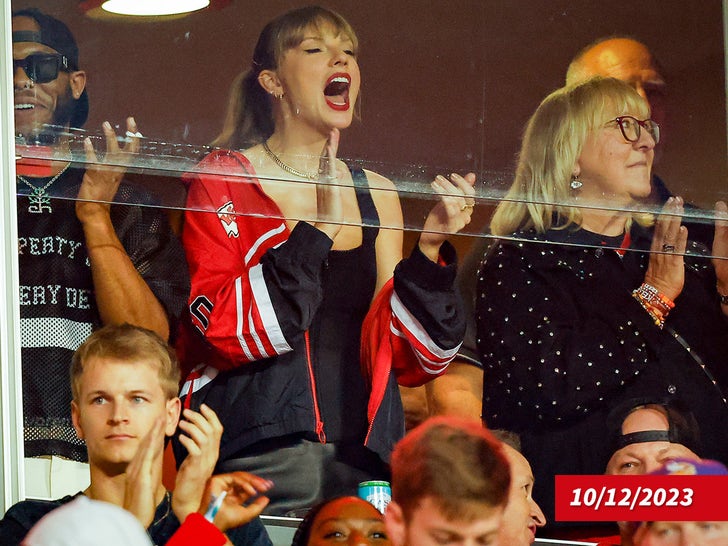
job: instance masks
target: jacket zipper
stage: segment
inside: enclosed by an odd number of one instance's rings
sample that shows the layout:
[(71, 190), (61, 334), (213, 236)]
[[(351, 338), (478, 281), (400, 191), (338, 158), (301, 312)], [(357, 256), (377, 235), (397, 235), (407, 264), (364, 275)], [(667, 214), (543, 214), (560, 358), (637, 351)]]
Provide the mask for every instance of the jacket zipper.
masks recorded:
[(306, 349), (306, 355), (313, 401), (315, 422), (315, 431), (320, 443), (325, 444), (326, 442), (326, 436), (324, 430), (324, 424), (321, 418), (320, 413), (316, 390), (316, 385), (311, 357), (309, 332), (307, 329), (304, 334)]
[[(371, 418), (371, 420), (368, 425), (367, 433), (365, 437), (364, 443), (365, 447), (369, 445), (370, 436), (371, 436), (375, 420), (378, 412), (382, 402), (381, 400), (380, 402)], [(385, 385), (388, 384), (389, 379), (391, 372), (391, 367), (387, 374), (386, 378)], [(369, 418), (369, 415), (366, 416)], [(371, 392), (370, 395), (371, 397)]]

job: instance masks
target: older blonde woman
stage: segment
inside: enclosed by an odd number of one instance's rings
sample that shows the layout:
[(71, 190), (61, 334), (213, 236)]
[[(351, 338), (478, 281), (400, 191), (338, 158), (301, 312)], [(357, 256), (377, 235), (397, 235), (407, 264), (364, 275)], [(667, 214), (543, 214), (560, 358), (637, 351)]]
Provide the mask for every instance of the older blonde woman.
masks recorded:
[[(638, 212), (639, 200), (649, 194), (654, 147), (659, 140), (659, 127), (649, 119), (649, 105), (624, 82), (606, 77), (557, 90), (544, 100), (527, 124), (514, 183), (493, 217), (491, 231), (502, 239), (490, 250), (480, 268), (477, 301), (478, 347), (485, 370), (483, 416), (489, 426), (520, 432), (525, 456), (533, 462), (540, 502), (553, 522), (553, 475), (602, 472), (609, 454), (603, 438), (607, 411), (618, 400), (645, 395), (679, 399), (694, 411), (703, 431), (705, 455), (726, 461), (728, 450), (722, 431), (728, 411), (722, 390), (728, 392), (728, 319), (728, 260), (708, 259), (709, 249), (688, 241), (687, 229), (681, 225), (682, 198), (670, 198), (652, 228), (650, 215)], [(728, 230), (722, 221), (716, 231), (713, 254), (728, 256)], [(717, 210), (724, 214), (727, 206), (719, 202)]]

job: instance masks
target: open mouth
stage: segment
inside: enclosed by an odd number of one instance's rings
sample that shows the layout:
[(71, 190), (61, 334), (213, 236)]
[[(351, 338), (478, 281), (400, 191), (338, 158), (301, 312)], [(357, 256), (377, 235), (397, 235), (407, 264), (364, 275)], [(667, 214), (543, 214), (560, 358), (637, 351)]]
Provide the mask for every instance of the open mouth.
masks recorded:
[(351, 79), (348, 74), (341, 73), (332, 75), (329, 79), (324, 89), (324, 94), (328, 105), (335, 110), (347, 110), (349, 107), (349, 90), (351, 83)]

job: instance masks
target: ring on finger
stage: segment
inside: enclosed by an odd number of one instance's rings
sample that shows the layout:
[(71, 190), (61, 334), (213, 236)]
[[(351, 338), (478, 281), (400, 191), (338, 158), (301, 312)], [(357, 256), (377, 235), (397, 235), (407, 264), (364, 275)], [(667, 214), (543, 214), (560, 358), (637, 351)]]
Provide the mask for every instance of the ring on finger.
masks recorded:
[(461, 211), (465, 211), (467, 209), (472, 209), (474, 208), (474, 204), (464, 204), (460, 209)]
[(675, 246), (671, 244), (666, 243), (662, 245), (662, 251), (664, 252), (671, 253), (675, 251)]

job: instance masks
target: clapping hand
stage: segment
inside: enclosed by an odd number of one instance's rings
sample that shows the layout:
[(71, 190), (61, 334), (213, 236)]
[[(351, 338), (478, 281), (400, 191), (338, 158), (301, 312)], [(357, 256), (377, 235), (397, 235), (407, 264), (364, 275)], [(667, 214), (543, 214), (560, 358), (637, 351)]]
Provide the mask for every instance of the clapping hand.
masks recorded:
[(433, 261), (437, 261), (441, 244), (446, 240), (449, 235), (459, 232), (470, 222), (475, 203), (475, 191), (474, 186), (476, 178), (474, 173), (468, 173), (464, 177), (457, 174), (451, 174), (449, 180), (439, 174), (431, 184), (432, 189), (440, 196), (440, 200), (430, 212), (425, 222), (419, 242), (420, 250)]
[(317, 185), (317, 221), (315, 226), (333, 240), (340, 230), (343, 219), (343, 206), (339, 179), (336, 168), (336, 156), (338, 149), (340, 134), (338, 129), (334, 128), (330, 132), (320, 159), (319, 168), (319, 181)]
[(671, 197), (665, 204), (656, 222), (651, 248), (649, 263), (645, 277), (644, 282), (654, 287), (673, 302), (682, 291), (684, 284), (685, 273), (684, 268), (684, 255), (686, 250), (688, 233), (686, 227), (681, 225), (683, 212), (683, 199), (679, 197)]
[(161, 479), (163, 465), (161, 459), (163, 455), (165, 433), (164, 429), (165, 419), (160, 417), (140, 443), (134, 457), (127, 466), (124, 503), (124, 508), (135, 516), (146, 529), (153, 520), (157, 504), (157, 493)]
[(197, 510), (200, 504), (207, 481), (213, 473), (219, 454), (219, 447), (223, 428), (214, 411), (203, 403), (199, 413), (189, 409), (183, 410), (183, 418), (178, 425), (182, 432), (179, 437), (179, 441), (187, 450), (188, 454), (178, 469), (172, 504), (172, 508), (180, 521), (184, 521), (187, 515)]
[[(728, 207), (724, 201), (718, 201), (715, 207), (716, 218), (715, 227), (715, 233), (712, 251), (713, 258), (712, 262), (716, 273), (718, 292), (723, 295), (728, 295)], [(726, 305), (722, 307), (726, 310)]]

